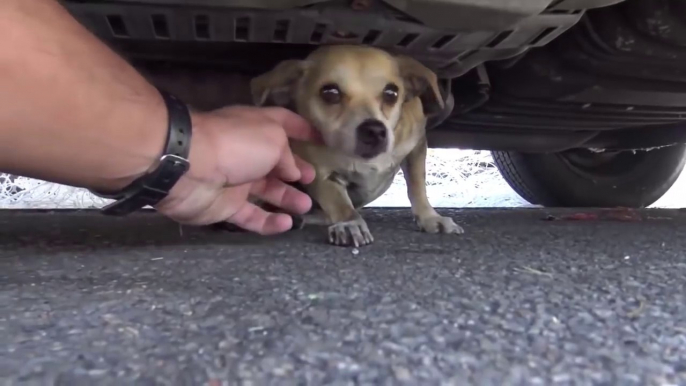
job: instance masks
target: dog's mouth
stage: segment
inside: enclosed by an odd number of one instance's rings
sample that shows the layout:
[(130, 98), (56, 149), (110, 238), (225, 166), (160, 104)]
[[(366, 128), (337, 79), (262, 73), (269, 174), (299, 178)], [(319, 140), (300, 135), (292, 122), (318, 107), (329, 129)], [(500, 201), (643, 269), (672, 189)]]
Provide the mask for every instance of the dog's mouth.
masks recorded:
[(355, 150), (355, 155), (360, 157), (366, 160), (369, 160), (374, 158), (385, 152), (385, 146), (381, 149), (378, 144), (372, 143), (362, 144), (364, 143), (358, 143)]

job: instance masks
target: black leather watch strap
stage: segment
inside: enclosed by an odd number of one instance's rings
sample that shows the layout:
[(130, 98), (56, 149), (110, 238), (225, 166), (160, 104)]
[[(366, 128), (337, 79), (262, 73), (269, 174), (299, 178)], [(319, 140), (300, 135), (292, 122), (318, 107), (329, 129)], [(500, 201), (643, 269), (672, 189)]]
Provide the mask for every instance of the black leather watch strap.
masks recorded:
[(164, 151), (156, 168), (150, 172), (140, 177), (119, 192), (113, 193), (92, 192), (101, 197), (115, 199), (116, 201), (104, 207), (101, 211), (107, 215), (123, 216), (149, 205), (155, 205), (167, 196), (169, 192), (178, 181), (188, 170), (190, 165), (188, 160), (192, 135), (192, 124), (190, 114), (186, 105), (177, 98), (172, 95), (160, 90), (168, 111), (168, 133)]

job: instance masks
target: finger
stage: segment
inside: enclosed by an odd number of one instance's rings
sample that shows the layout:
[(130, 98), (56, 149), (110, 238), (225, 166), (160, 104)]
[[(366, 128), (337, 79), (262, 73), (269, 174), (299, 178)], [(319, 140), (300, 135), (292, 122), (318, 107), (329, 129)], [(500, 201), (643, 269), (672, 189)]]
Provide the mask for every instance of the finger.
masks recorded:
[(226, 220), (227, 221), (249, 231), (264, 235), (269, 235), (281, 233), (291, 229), (293, 222), (291, 216), (284, 214), (268, 212), (261, 208), (253, 204), (246, 202), (238, 211)]
[(322, 144), (323, 140), (320, 133), (305, 119), (301, 116), (289, 110), (282, 107), (230, 106), (217, 110), (213, 113), (224, 116), (231, 116), (238, 113), (258, 114), (269, 119), (282, 128), (286, 132), (287, 136), (293, 139), (314, 142)]
[(314, 167), (308, 162), (302, 159), (296, 155), (294, 155), (295, 160), (296, 164), (300, 171), (301, 175), (300, 182), (305, 184), (309, 184), (315, 179), (316, 173)]
[(270, 174), (284, 181), (291, 182), (299, 181), (302, 177), (302, 174), (297, 164), (294, 156), (287, 143), (286, 143), (282, 149), (281, 157)]
[(309, 122), (299, 115), (287, 109), (279, 107), (266, 107), (262, 109), (263, 113), (283, 127), (284, 130), (289, 138), (306, 141), (310, 141), (322, 143), (322, 139), (319, 133)]
[(289, 147), (283, 150), (282, 156), (273, 170), (269, 175), (288, 182), (294, 182), (298, 181), (307, 184), (311, 183), (314, 179), (316, 175), (314, 167), (309, 163), (305, 161), (293, 153)]
[(277, 179), (272, 178), (268, 178), (253, 184), (250, 193), (270, 204), (295, 214), (303, 214), (308, 212), (312, 206), (312, 201), (310, 197), (296, 188), (285, 183)]

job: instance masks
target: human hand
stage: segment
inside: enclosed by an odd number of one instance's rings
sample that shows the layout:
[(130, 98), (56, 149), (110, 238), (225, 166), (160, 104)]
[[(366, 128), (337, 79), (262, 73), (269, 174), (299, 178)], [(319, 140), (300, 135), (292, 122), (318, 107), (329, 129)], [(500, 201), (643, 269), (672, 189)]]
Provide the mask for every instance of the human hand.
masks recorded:
[(262, 234), (272, 234), (286, 231), (292, 228), (292, 217), (286, 214), (269, 213), (248, 201), (250, 195), (295, 214), (303, 214), (311, 208), (312, 203), (310, 197), (284, 182), (301, 182), (308, 185), (314, 178), (314, 168), (293, 155), (288, 144), (288, 138), (303, 140), (317, 140), (317, 134), (303, 118), (283, 108), (264, 108), (237, 106), (220, 109), (207, 113), (194, 113), (192, 117), (193, 125), (193, 134), (189, 159), (191, 168), (179, 181), (167, 197), (156, 206), (157, 211), (181, 223), (196, 225), (205, 225), (226, 221), (245, 229)]

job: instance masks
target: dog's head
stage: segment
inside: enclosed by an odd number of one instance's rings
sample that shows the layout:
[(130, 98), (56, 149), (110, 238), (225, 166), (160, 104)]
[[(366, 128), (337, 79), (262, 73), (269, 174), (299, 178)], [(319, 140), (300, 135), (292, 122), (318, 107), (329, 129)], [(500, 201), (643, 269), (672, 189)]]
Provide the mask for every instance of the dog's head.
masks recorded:
[(251, 85), (253, 100), (256, 105), (268, 104), (289, 107), (311, 122), (320, 132), (327, 146), (348, 154), (370, 159), (393, 149), (396, 130), (404, 104), (414, 98), (421, 98), (424, 114), (428, 116), (442, 109), (444, 103), (434, 73), (414, 59), (406, 57), (396, 57), (377, 49), (359, 46), (341, 46), (320, 47), (304, 60), (291, 60), (282, 62), (269, 72), (252, 80)]

